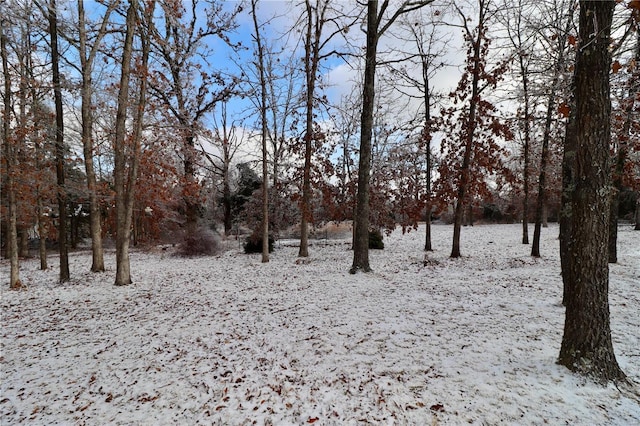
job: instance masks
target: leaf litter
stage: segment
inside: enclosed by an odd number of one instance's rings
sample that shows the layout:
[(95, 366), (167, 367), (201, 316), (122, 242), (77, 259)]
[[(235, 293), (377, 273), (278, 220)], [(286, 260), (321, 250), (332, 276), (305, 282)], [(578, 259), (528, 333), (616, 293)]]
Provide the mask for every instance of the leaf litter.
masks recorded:
[[(280, 242), (269, 263), (261, 264), (259, 255), (243, 255), (236, 246), (220, 256), (183, 259), (163, 252), (131, 252), (131, 267), (135, 284), (125, 287), (113, 287), (114, 253), (106, 253), (107, 273), (90, 274), (91, 253), (81, 252), (71, 255), (73, 282), (58, 285), (56, 267), (40, 272), (36, 258), (22, 262), (21, 277), (29, 289), (18, 293), (2, 286), (2, 320), (0, 405), (2, 424), (222, 424), (226, 425), (351, 424), (511, 424), (528, 425), (549, 424), (640, 425), (639, 401), (613, 386), (600, 387), (555, 364), (561, 340), (564, 317), (556, 226), (543, 230), (542, 259), (529, 257), (530, 246), (519, 244), (521, 230), (518, 225), (484, 225), (464, 228), (462, 235), (462, 259), (448, 259), (452, 227), (434, 224), (432, 239), (436, 251), (423, 254), (424, 228), (404, 236), (398, 231), (386, 238), (384, 251), (370, 251), (372, 274), (348, 274), (352, 257), (347, 240), (317, 241), (307, 261), (296, 262), (296, 241)], [(632, 382), (640, 383), (640, 249), (636, 233), (621, 226), (619, 233), (619, 263), (610, 266), (610, 295), (612, 335), (618, 361)], [(8, 276), (8, 262), (1, 260), (0, 275)]]

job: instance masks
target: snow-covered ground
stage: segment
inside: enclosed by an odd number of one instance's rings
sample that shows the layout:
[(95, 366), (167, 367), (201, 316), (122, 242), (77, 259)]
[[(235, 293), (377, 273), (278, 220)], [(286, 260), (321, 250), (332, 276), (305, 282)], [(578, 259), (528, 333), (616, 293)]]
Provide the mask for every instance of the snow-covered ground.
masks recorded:
[[(462, 229), (462, 259), (449, 259), (451, 226), (433, 226), (434, 251), (425, 262), (423, 228), (403, 236), (399, 231), (385, 239), (386, 250), (369, 252), (374, 273), (349, 275), (352, 253), (347, 240), (315, 241), (308, 262), (296, 262), (297, 248), (282, 241), (267, 264), (260, 263), (260, 255), (242, 255), (237, 246), (216, 257), (180, 259), (165, 251), (132, 252), (133, 286), (114, 287), (115, 254), (107, 255), (108, 272), (89, 274), (90, 253), (71, 253), (72, 282), (59, 286), (56, 257), (50, 258), (51, 269), (39, 272), (37, 259), (22, 262), (21, 277), (28, 291), (8, 291), (8, 261), (0, 263), (2, 286), (2, 334), (0, 409), (2, 425), (18, 424), (271, 425), (333, 424), (454, 425), (462, 424), (575, 425), (640, 425), (640, 401), (632, 393), (591, 383), (556, 364), (564, 321), (556, 225), (543, 230), (541, 260), (529, 257), (530, 246), (522, 245), (520, 225), (484, 225)], [(640, 233), (621, 226), (619, 234), (619, 264), (611, 265), (610, 298), (613, 341), (618, 361), (631, 380), (640, 384)]]

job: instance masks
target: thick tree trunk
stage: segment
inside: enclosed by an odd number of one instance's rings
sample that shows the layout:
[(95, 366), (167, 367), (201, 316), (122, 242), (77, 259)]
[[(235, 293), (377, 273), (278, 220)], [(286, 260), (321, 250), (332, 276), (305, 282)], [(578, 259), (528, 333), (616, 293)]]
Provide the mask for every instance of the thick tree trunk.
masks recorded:
[(58, 235), (60, 258), (60, 269), (59, 282), (65, 282), (70, 280), (70, 276), (68, 256), (67, 204), (67, 194), (65, 184), (65, 172), (64, 168), (65, 164), (64, 151), (64, 123), (62, 99), (61, 86), (59, 68), (59, 60), (57, 26), (57, 11), (56, 0), (50, 0), (49, 9), (49, 28), (51, 43), (52, 76), (54, 89), (54, 96), (56, 123), (56, 141), (55, 148), (57, 183), (57, 195), (59, 215), (59, 222)]
[[(571, 193), (574, 183), (574, 173), (577, 144), (576, 128), (577, 120), (575, 116), (576, 112), (575, 100), (572, 100), (571, 111), (569, 119), (566, 126), (563, 155), (562, 164), (562, 183), (561, 206), (559, 214), (559, 245), (561, 269), (563, 280), (563, 295), (562, 304), (566, 307), (568, 299), (568, 294), (573, 291), (571, 287), (573, 280), (571, 277), (571, 267), (572, 259), (570, 256), (572, 221)], [(575, 87), (575, 81), (571, 83)]]
[(363, 94), (363, 103), (361, 115), (360, 148), (359, 157), (358, 180), (355, 217), (354, 246), (354, 257), (350, 273), (355, 273), (359, 271), (370, 272), (371, 268), (369, 262), (369, 191), (370, 183), (373, 118), (375, 97), (375, 77), (377, 61), (378, 26), (378, 0), (369, 0), (367, 8), (367, 34)]
[(608, 50), (611, 24), (615, 2), (611, 1), (581, 1), (579, 39), (583, 41), (577, 51), (574, 78), (575, 114), (571, 115), (576, 121), (574, 136), (579, 143), (575, 143), (574, 184), (570, 191), (571, 212), (570, 217), (572, 225), (569, 238), (572, 242), (568, 248), (570, 276), (562, 279), (571, 279), (568, 292), (564, 333), (558, 362), (573, 371), (590, 376), (602, 382), (623, 380), (625, 376), (616, 362), (611, 338), (608, 297), (609, 272), (606, 252), (601, 249), (608, 241), (611, 181), (609, 149), (610, 135), (610, 102), (609, 85), (610, 55)]
[(634, 230), (639, 230), (640, 232), (640, 196), (639, 196), (636, 202), (635, 217), (635, 225)]
[(612, 197), (610, 206), (609, 219), (608, 250), (608, 263), (617, 263), (617, 244), (618, 222), (619, 198), (619, 190), (615, 184), (614, 189), (615, 193)]

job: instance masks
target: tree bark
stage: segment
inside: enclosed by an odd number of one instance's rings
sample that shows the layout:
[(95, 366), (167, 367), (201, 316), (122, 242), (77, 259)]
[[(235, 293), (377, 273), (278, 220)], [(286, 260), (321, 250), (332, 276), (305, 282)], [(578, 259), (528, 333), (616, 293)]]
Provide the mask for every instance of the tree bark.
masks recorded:
[(65, 184), (65, 172), (64, 167), (65, 163), (64, 152), (64, 123), (59, 64), (58, 39), (57, 28), (57, 11), (56, 0), (50, 0), (49, 9), (49, 28), (51, 43), (52, 76), (54, 89), (54, 96), (56, 123), (56, 140), (55, 149), (57, 184), (57, 195), (59, 215), (59, 220), (58, 235), (60, 258), (60, 269), (59, 282), (65, 282), (70, 280), (70, 276), (68, 256), (67, 204), (67, 194)]
[(309, 257), (308, 246), (308, 229), (311, 218), (311, 163), (312, 145), (315, 138), (315, 129), (313, 116), (315, 93), (315, 87), (316, 77), (319, 59), (319, 46), (322, 29), (324, 23), (322, 13), (318, 9), (322, 5), (316, 4), (314, 21), (314, 9), (311, 5), (310, 0), (306, 0), (305, 4), (307, 17), (305, 41), (305, 57), (306, 91), (305, 107), (306, 109), (306, 126), (304, 140), (304, 146), (303, 191), (302, 195), (301, 212), (301, 237), (298, 257)]
[(577, 50), (574, 74), (574, 97), (576, 113), (571, 116), (576, 120), (574, 136), (576, 140), (573, 187), (569, 189), (571, 209), (570, 213), (571, 227), (569, 238), (572, 242), (568, 250), (570, 275), (562, 279), (571, 279), (568, 291), (564, 333), (558, 362), (573, 371), (590, 376), (601, 382), (624, 380), (625, 376), (616, 361), (611, 338), (608, 297), (609, 276), (607, 254), (602, 248), (606, 245), (608, 237), (611, 183), (609, 147), (610, 137), (610, 102), (609, 73), (611, 61), (608, 49), (613, 12), (615, 1), (580, 1), (579, 39), (582, 43)]
[(39, 251), (40, 269), (44, 270), (48, 269), (47, 256), (46, 242), (46, 238), (47, 232), (44, 223), (44, 208), (41, 195), (39, 192), (37, 195), (37, 207), (36, 205), (38, 221), (37, 224), (39, 240)]
[(127, 216), (126, 193), (126, 156), (127, 152), (126, 143), (126, 132), (127, 106), (129, 102), (129, 86), (134, 33), (136, 25), (136, 13), (135, 9), (137, 1), (133, 0), (129, 6), (126, 17), (126, 32), (122, 57), (120, 85), (118, 95), (118, 104), (116, 116), (115, 151), (114, 172), (117, 229), (116, 236), (116, 272), (115, 285), (119, 286), (131, 284), (131, 280), (129, 254), (130, 220)]
[[(47, 251), (46, 245), (48, 232), (45, 222), (46, 221), (44, 200), (46, 196), (43, 192), (43, 182), (39, 181), (35, 189), (36, 195), (36, 204), (37, 226), (39, 241), (39, 251), (40, 269), (44, 270), (48, 269)], [(43, 150), (41, 143), (41, 126), (35, 126), (34, 130), (36, 133), (34, 140), (34, 144), (36, 159), (36, 166), (38, 170), (42, 170), (46, 168)], [(30, 89), (31, 95), (31, 100), (34, 110), (33, 116), (35, 121), (44, 118), (40, 113), (41, 109), (36, 107), (38, 104), (38, 96), (35, 85), (32, 84)], [(30, 80), (35, 81), (32, 56), (33, 52), (29, 49), (27, 72)], [(31, 31), (27, 29), (28, 37), (28, 45), (32, 46), (31, 35)], [(31, 25), (28, 21), (26, 25)]]
[(223, 218), (225, 235), (230, 235), (233, 225), (232, 220), (231, 197), (230, 177), (229, 170), (229, 164), (224, 164), (223, 179)]
[(262, 213), (263, 217), (262, 228), (262, 251), (261, 262), (265, 263), (269, 262), (269, 209), (268, 186), (268, 160), (267, 139), (268, 135), (267, 110), (267, 90), (266, 73), (264, 61), (264, 53), (261, 36), (256, 13), (257, 0), (252, 0), (252, 15), (254, 26), (258, 60), (257, 65), (260, 79), (261, 97), (260, 113), (261, 121), (262, 162)]
[[(576, 128), (577, 124), (575, 99), (575, 95), (571, 102), (571, 110), (565, 133), (564, 146), (562, 164), (562, 181), (561, 208), (559, 214), (559, 245), (561, 269), (563, 280), (563, 295), (562, 304), (566, 307), (568, 299), (568, 294), (572, 291), (571, 286), (573, 282), (571, 275), (572, 268), (570, 267), (572, 260), (570, 256), (572, 242), (571, 238), (572, 222), (572, 213), (571, 196), (574, 183), (574, 173), (577, 144)], [(572, 82), (572, 92), (575, 92), (575, 75)]]
[[(470, 200), (465, 200), (470, 177), (471, 158), (473, 149), (476, 123), (476, 117), (477, 105), (479, 94), (480, 61), (481, 39), (483, 30), (478, 28), (477, 38), (473, 41), (472, 74), (472, 91), (469, 99), (466, 138), (464, 145), (463, 161), (461, 166), (460, 175), (460, 180), (457, 192), (455, 209), (454, 214), (454, 227), (451, 258), (461, 257), (460, 244), (461, 227), (464, 217), (464, 210), (467, 201), (469, 204), (469, 209), (471, 210)], [(482, 6), (480, 9), (479, 25), (484, 25), (484, 14), (485, 10)], [(471, 213), (468, 218), (471, 220)]]
[[(523, 154), (524, 158), (523, 173), (523, 189), (524, 193), (522, 221), (522, 244), (529, 244), (528, 227), (529, 217), (528, 213), (529, 203), (530, 169), (531, 124), (529, 91), (528, 88), (528, 72), (523, 54), (519, 54), (519, 62), (522, 79), (524, 103), (524, 141)], [(523, 43), (519, 40), (521, 45)], [(520, 40), (520, 34), (518, 36)]]
[(365, 64), (363, 92), (363, 105), (361, 115), (360, 148), (359, 157), (358, 180), (355, 217), (354, 254), (353, 263), (349, 273), (355, 273), (359, 271), (370, 272), (371, 268), (369, 262), (369, 214), (370, 210), (369, 201), (370, 174), (371, 168), (371, 144), (375, 95), (375, 77), (377, 61), (378, 27), (378, 0), (369, 0), (367, 8), (367, 26)]
[(312, 194), (311, 181), (311, 159), (317, 135), (314, 119), (314, 110), (316, 82), (321, 55), (321, 49), (336, 33), (330, 36), (323, 42), (322, 36), (327, 8), (329, 4), (329, 0), (316, 0), (315, 5), (311, 5), (311, 0), (305, 0), (307, 18), (305, 40), (305, 60), (306, 96), (305, 102), (306, 114), (306, 125), (304, 141), (305, 145), (303, 176), (303, 189), (301, 209), (301, 237), (300, 248), (298, 256), (303, 257), (308, 257), (308, 240), (309, 224), (313, 221), (311, 203)]
[(575, 5), (572, 5), (566, 13), (566, 25), (564, 30), (558, 37), (558, 56), (554, 68), (554, 72), (551, 84), (551, 89), (548, 96), (540, 164), (540, 169), (538, 183), (538, 191), (536, 203), (534, 235), (533, 238), (531, 256), (536, 257), (540, 257), (540, 240), (542, 227), (547, 227), (546, 213), (546, 172), (549, 155), (549, 145), (551, 137), (551, 128), (553, 121), (553, 113), (555, 109), (555, 103), (561, 75), (565, 67), (565, 52), (568, 36), (572, 28), (573, 22), (572, 17), (575, 11)]
[(93, 88), (92, 76), (93, 64), (100, 42), (106, 33), (106, 24), (111, 11), (115, 5), (115, 1), (107, 10), (93, 46), (87, 51), (87, 38), (84, 7), (84, 0), (78, 0), (79, 48), (82, 78), (81, 89), (81, 116), (82, 122), (81, 137), (82, 141), (86, 176), (89, 195), (90, 217), (90, 229), (92, 244), (92, 259), (91, 272), (101, 272), (105, 271), (102, 239), (101, 216), (97, 191), (97, 182), (93, 158), (94, 153), (93, 134), (92, 94)]
[(11, 76), (8, 63), (7, 40), (5, 32), (5, 25), (10, 25), (7, 20), (3, 19), (0, 23), (0, 49), (2, 60), (4, 83), (3, 126), (2, 141), (4, 148), (4, 157), (6, 176), (6, 190), (8, 202), (8, 230), (6, 254), (10, 261), (10, 279), (9, 283), (11, 289), (20, 289), (22, 286), (19, 276), (19, 266), (17, 232), (17, 208), (13, 174), (14, 158), (14, 152), (13, 148), (14, 142), (11, 133)]
[(425, 127), (423, 131), (423, 140), (425, 143), (426, 167), (426, 196), (425, 211), (426, 215), (425, 222), (425, 242), (424, 251), (433, 251), (432, 244), (431, 216), (432, 212), (432, 180), (431, 176), (432, 170), (431, 139), (432, 141), (431, 130), (431, 93), (429, 73), (429, 59), (421, 49), (422, 71), (424, 87), (425, 117)]
[[(621, 130), (618, 135), (617, 144), (617, 149), (613, 174), (614, 193), (611, 205), (610, 218), (610, 228), (608, 245), (609, 259), (609, 263), (617, 263), (617, 242), (618, 218), (620, 195), (623, 189), (623, 176), (628, 154), (628, 141), (630, 136), (635, 100), (639, 93), (640, 89), (640, 82), (630, 79), (636, 79), (640, 77), (640, 73), (635, 69), (630, 78), (629, 96), (622, 102), (626, 103), (624, 110), (625, 114), (624, 122)], [(636, 35), (635, 58), (636, 64), (640, 62), (640, 30), (636, 29)]]
[[(538, 181), (538, 192), (536, 201), (535, 222), (531, 256), (536, 257), (540, 257), (540, 246), (541, 228), (542, 228), (545, 204), (546, 188), (546, 170), (549, 154), (549, 142), (550, 138), (555, 91), (549, 98), (548, 101), (545, 125), (545, 132), (543, 138), (540, 165), (540, 171)], [(554, 83), (553, 87), (557, 87)]]
[(369, 237), (370, 209), (369, 200), (372, 151), (372, 134), (374, 118), (375, 98), (375, 78), (377, 63), (378, 40), (400, 15), (419, 9), (433, 0), (415, 1), (404, 0), (401, 5), (382, 26), (381, 20), (389, 6), (390, 0), (384, 0), (379, 10), (377, 0), (370, 0), (367, 4), (367, 23), (365, 61), (362, 106), (360, 125), (360, 143), (356, 205), (354, 217), (353, 262), (350, 273), (354, 274), (359, 271), (370, 272), (371, 268), (369, 262)]

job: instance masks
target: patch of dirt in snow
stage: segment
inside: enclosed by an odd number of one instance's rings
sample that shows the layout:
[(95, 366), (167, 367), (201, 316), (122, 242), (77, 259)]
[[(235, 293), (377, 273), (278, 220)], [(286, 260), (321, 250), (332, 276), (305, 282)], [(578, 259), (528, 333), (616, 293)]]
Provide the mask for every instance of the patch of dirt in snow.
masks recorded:
[[(1, 424), (453, 424), (640, 424), (639, 402), (613, 386), (601, 388), (556, 365), (564, 318), (556, 226), (543, 230), (541, 259), (529, 257), (530, 246), (521, 244), (519, 225), (477, 226), (462, 229), (462, 259), (448, 258), (452, 228), (437, 224), (433, 229), (434, 252), (423, 254), (424, 228), (403, 236), (398, 231), (385, 239), (386, 250), (369, 252), (374, 273), (348, 275), (352, 257), (348, 240), (315, 243), (308, 261), (296, 263), (297, 247), (289, 242), (280, 244), (268, 264), (261, 264), (259, 255), (243, 255), (237, 247), (217, 257), (176, 258), (163, 251), (131, 253), (134, 286), (113, 287), (114, 253), (107, 253), (108, 272), (89, 274), (90, 253), (74, 253), (71, 258), (72, 283), (57, 285), (57, 267), (39, 272), (37, 259), (22, 262), (21, 276), (29, 290), (15, 293), (2, 286), (2, 382), (0, 386)], [(635, 232), (620, 228), (619, 263), (611, 266), (610, 301), (614, 345), (620, 364), (630, 378), (640, 384), (640, 292), (640, 249)], [(0, 275), (7, 277), (9, 266), (4, 259), (0, 264)]]

